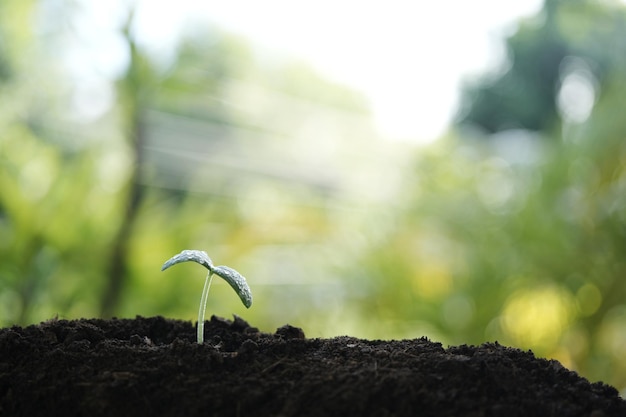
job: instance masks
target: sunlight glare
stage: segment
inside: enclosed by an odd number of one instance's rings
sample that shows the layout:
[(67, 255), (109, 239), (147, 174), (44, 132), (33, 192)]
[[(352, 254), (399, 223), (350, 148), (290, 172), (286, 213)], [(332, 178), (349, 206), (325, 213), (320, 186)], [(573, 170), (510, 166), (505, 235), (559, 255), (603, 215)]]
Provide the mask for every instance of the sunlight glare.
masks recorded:
[(167, 65), (177, 36), (189, 27), (204, 26), (208, 23), (246, 38), (252, 43), (256, 53), (268, 57), (285, 56), (306, 61), (324, 76), (364, 93), (370, 104), (376, 125), (384, 138), (429, 144), (445, 132), (456, 110), (460, 85), (464, 77), (492, 69), (502, 58), (502, 38), (511, 32), (517, 19), (534, 14), (541, 8), (542, 0), (527, 0), (513, 3), (490, 0), (434, 2), (417, 2), (402, 0), (359, 2), (352, 0), (337, 2), (322, 0), (307, 3), (278, 0), (259, 2), (236, 0), (225, 2), (199, 2), (180, 0), (175, 7), (163, 0), (139, 0), (136, 25), (133, 30), (140, 44), (149, 49)]

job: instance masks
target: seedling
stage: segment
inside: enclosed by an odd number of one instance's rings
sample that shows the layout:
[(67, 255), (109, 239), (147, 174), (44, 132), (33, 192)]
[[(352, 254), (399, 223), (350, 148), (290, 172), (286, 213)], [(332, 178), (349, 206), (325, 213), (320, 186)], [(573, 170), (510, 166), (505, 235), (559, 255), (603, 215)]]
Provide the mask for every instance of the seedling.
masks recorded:
[(249, 287), (244, 277), (237, 271), (227, 266), (214, 266), (211, 260), (206, 252), (197, 250), (184, 250), (170, 259), (162, 266), (161, 271), (165, 270), (171, 266), (181, 262), (192, 261), (200, 264), (208, 269), (208, 273), (206, 277), (200, 303), (198, 315), (197, 336), (197, 343), (202, 345), (204, 337), (204, 328), (206, 304), (213, 274), (217, 275), (224, 279), (233, 288), (247, 309), (252, 305), (252, 295)]

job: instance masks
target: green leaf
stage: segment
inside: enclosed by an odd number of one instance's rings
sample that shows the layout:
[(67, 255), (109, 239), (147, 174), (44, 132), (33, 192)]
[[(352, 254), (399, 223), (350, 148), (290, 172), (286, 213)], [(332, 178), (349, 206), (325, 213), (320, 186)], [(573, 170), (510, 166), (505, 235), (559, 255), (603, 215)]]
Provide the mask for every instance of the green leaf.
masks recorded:
[(198, 263), (206, 267), (209, 271), (213, 272), (213, 265), (211, 260), (207, 253), (203, 251), (195, 250), (185, 250), (171, 258), (162, 265), (161, 271), (165, 270), (173, 265), (184, 262), (191, 261)]
[(175, 264), (190, 261), (198, 263), (206, 267), (210, 272), (210, 274), (216, 274), (222, 278), (234, 289), (245, 306), (248, 308), (252, 305), (252, 296), (251, 291), (244, 277), (237, 271), (227, 266), (214, 266), (210, 258), (206, 252), (197, 250), (184, 250), (164, 263), (161, 269), (163, 271)]
[(222, 278), (229, 283), (239, 296), (244, 305), (248, 308), (252, 305), (252, 296), (251, 291), (244, 277), (237, 271), (227, 266), (217, 266), (213, 268), (212, 272)]

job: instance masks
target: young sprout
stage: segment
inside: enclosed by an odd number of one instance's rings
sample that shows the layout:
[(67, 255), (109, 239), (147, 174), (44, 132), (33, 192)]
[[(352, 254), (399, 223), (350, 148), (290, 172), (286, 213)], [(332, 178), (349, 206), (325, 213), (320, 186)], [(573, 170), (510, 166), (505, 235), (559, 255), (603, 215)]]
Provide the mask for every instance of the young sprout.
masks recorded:
[(200, 303), (198, 315), (197, 336), (197, 343), (202, 345), (204, 337), (204, 320), (207, 300), (213, 274), (217, 275), (224, 279), (236, 292), (247, 309), (252, 305), (252, 295), (249, 287), (244, 277), (234, 269), (226, 266), (213, 266), (212, 262), (207, 253), (203, 251), (195, 250), (185, 250), (166, 261), (160, 270), (163, 271), (171, 266), (181, 262), (192, 261), (200, 264), (208, 269), (208, 273), (206, 277)]

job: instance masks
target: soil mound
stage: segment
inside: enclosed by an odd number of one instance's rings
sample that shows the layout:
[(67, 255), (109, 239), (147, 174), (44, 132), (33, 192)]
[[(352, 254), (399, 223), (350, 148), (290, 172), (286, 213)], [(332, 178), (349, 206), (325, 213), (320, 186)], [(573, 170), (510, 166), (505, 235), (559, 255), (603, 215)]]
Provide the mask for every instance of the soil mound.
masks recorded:
[(601, 383), (591, 383), (554, 361), (537, 358), (531, 353), (490, 343), (479, 346), (458, 346), (445, 349), (439, 344), (426, 339), (383, 341), (341, 337), (329, 339), (307, 339), (301, 329), (287, 325), (271, 334), (260, 332), (242, 319), (226, 320), (214, 316), (205, 326), (205, 344), (195, 344), (195, 329), (192, 323), (162, 318), (54, 320), (31, 326), (0, 329), (0, 416), (259, 416), (576, 416), (595, 417), (626, 416), (626, 403), (614, 388)]

